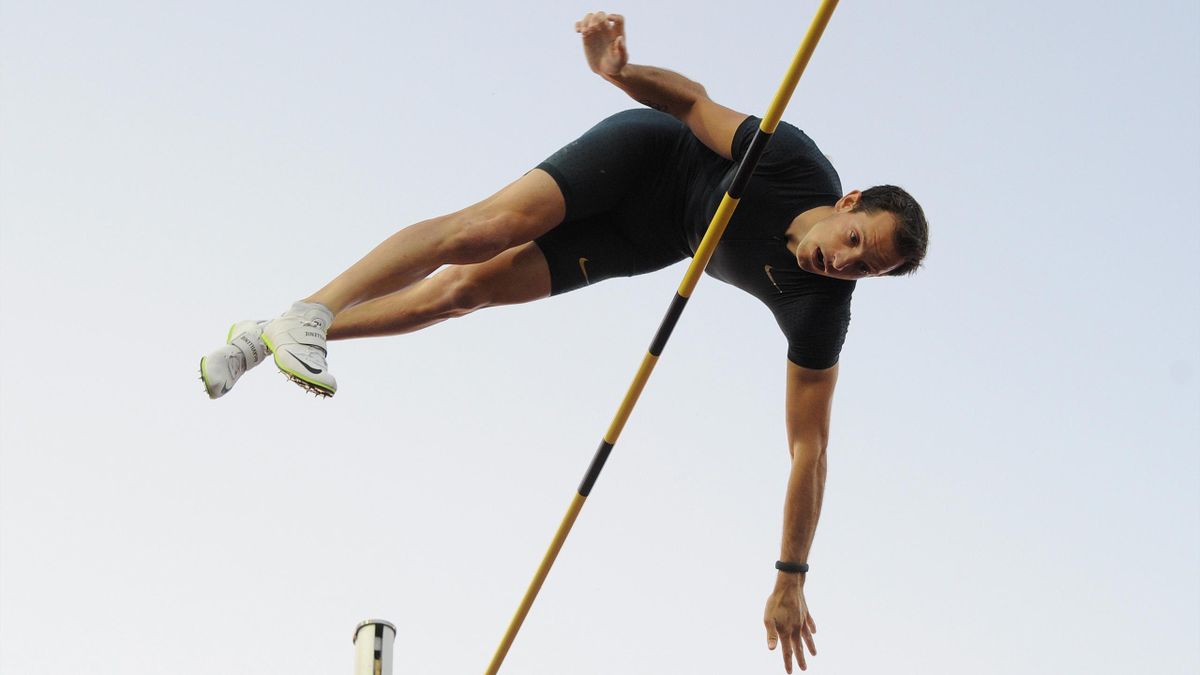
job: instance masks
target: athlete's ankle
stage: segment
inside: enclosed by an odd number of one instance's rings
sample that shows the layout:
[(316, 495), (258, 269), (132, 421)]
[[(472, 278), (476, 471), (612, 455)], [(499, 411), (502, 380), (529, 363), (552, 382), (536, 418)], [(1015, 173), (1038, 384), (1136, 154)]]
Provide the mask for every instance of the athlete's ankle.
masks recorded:
[(351, 303), (322, 295), (321, 293), (296, 301), (293, 306), (300, 305), (318, 306), (333, 315), (335, 315), (345, 310)]

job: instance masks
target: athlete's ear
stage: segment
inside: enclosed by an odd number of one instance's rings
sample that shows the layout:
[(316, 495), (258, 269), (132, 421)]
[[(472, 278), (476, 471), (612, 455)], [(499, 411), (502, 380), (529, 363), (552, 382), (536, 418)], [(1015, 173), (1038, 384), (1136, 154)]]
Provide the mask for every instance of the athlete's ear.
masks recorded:
[(851, 211), (859, 202), (861, 195), (861, 191), (857, 190), (852, 190), (842, 197), (835, 205), (835, 209), (839, 212), (844, 212)]

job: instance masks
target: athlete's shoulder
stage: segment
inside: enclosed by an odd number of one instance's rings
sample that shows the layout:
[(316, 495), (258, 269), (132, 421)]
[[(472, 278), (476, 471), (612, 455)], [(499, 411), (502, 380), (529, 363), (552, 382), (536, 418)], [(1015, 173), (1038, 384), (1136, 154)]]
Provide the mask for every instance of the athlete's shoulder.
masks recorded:
[(804, 195), (820, 194), (835, 201), (843, 195), (840, 177), (831, 160), (808, 134), (793, 124), (782, 120), (773, 134), (762, 161), (763, 173), (770, 173), (784, 182), (798, 186), (805, 186)]

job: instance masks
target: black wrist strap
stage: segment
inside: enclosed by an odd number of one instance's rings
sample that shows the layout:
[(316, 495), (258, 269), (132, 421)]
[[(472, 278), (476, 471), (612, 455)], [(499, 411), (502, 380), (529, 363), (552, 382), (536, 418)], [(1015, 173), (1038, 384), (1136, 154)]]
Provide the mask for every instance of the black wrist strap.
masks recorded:
[(775, 568), (780, 571), (787, 573), (793, 573), (804, 574), (809, 571), (809, 565), (805, 563), (778, 561), (775, 564)]

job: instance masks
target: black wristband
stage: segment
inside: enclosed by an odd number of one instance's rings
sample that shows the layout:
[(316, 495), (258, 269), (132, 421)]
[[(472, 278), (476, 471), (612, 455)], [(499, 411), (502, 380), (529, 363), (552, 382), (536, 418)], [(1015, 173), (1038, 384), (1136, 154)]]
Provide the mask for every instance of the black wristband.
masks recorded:
[(805, 563), (778, 561), (775, 564), (775, 568), (780, 571), (787, 573), (793, 573), (804, 574), (809, 571), (809, 565)]

